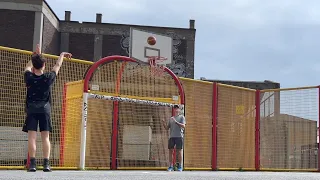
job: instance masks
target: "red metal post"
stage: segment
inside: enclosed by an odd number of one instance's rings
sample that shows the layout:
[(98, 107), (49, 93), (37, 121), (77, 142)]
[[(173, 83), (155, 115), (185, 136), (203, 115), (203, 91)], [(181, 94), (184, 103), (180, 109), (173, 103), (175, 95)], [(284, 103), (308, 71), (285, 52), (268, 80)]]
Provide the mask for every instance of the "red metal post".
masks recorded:
[(112, 156), (111, 163), (111, 168), (112, 170), (116, 170), (117, 168), (117, 148), (118, 130), (118, 117), (119, 107), (119, 103), (118, 101), (114, 101), (113, 104), (113, 118), (112, 135), (112, 148), (111, 152)]
[(212, 108), (212, 170), (217, 170), (217, 123), (218, 105), (218, 88), (217, 83), (213, 83), (213, 91)]
[[(113, 102), (113, 118), (112, 137), (112, 156), (111, 169), (113, 170), (117, 169), (117, 158), (118, 136), (118, 127), (119, 109), (119, 103), (120, 102), (117, 101)], [(116, 84), (116, 90), (115, 88), (116, 95), (119, 95), (120, 93), (120, 88), (122, 76), (124, 70), (126, 66), (127, 62), (123, 62), (123, 63), (119, 72), (118, 72)]]
[(255, 167), (256, 171), (259, 171), (260, 169), (260, 90), (257, 90), (256, 93), (255, 102), (256, 110), (255, 127)]
[[(320, 138), (320, 85), (318, 88), (318, 130), (319, 140)], [(318, 152), (317, 150), (318, 156), (318, 172), (320, 172), (320, 141), (318, 144)]]

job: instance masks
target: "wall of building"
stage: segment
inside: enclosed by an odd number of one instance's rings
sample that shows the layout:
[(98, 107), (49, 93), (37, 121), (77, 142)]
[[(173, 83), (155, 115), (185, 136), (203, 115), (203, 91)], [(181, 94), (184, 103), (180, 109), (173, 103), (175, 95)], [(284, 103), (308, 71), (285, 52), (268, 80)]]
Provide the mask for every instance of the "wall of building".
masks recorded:
[(0, 44), (1, 46), (12, 47), (20, 49), (28, 50), (32, 50), (33, 40), (34, 27), (34, 23), (35, 13), (31, 11), (14, 10), (8, 9), (0, 9)]
[(95, 61), (94, 58), (94, 45), (95, 35), (91, 34), (77, 33), (70, 33), (69, 36), (69, 43), (68, 41), (69, 46), (68, 52), (72, 53), (75, 58), (88, 60), (91, 61)]
[(194, 50), (195, 36), (194, 21), (190, 20), (190, 28), (176, 28), (158, 27), (144, 26), (121, 24), (101, 23), (102, 15), (97, 13), (96, 22), (84, 22), (80, 23), (76, 21), (71, 21), (71, 12), (66, 12), (65, 18), (68, 18), (60, 22), (61, 42), (62, 51), (68, 51), (74, 54), (76, 58), (96, 61), (103, 57), (114, 55), (118, 55), (129, 56), (129, 51), (130, 29), (131, 27), (142, 30), (159, 34), (170, 35), (173, 39), (173, 63), (168, 66), (176, 75), (183, 77), (194, 78)]
[(36, 45), (39, 44), (42, 48), (42, 52), (50, 54), (59, 54), (60, 39), (59, 30), (59, 20), (57, 17), (45, 1), (41, 0), (0, 0), (0, 33), (6, 36), (0, 36), (0, 45), (3, 46), (21, 49), (26, 50), (35, 50)]
[(124, 24), (120, 24), (102, 23), (102, 15), (97, 13), (96, 22), (86, 22), (80, 23), (76, 21), (71, 21), (71, 12), (66, 11), (65, 18), (62, 22), (59, 20), (46, 1), (40, 0), (0, 0), (0, 33), (7, 36), (0, 36), (0, 45), (10, 47), (27, 50), (34, 50), (37, 44), (40, 44), (44, 53), (57, 55), (64, 51), (68, 51), (72, 53), (75, 58), (83, 59), (92, 61), (96, 61), (103, 57), (113, 55), (118, 55), (129, 56), (129, 51), (130, 27), (160, 34), (168, 35), (173, 38), (173, 63), (167, 66), (177, 75), (183, 77), (194, 78), (194, 53), (195, 35), (196, 31), (194, 27), (195, 20), (190, 20), (190, 24), (189, 28), (158, 27), (150, 26), (143, 26)]
[(42, 35), (42, 51), (47, 54), (59, 55), (60, 53), (60, 39), (59, 24), (59, 20), (56, 15), (52, 12), (49, 6), (45, 3), (43, 5), (43, 23), (42, 28), (43, 26)]

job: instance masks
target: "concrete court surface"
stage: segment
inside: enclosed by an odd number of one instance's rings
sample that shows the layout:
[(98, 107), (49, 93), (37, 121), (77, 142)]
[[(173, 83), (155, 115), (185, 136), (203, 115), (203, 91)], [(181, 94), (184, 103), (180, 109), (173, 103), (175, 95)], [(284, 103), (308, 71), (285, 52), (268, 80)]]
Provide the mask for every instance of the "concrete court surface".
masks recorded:
[(97, 179), (104, 180), (170, 180), (206, 180), (210, 179), (219, 180), (282, 180), (320, 180), (320, 173), (309, 173), (287, 172), (240, 172), (230, 171), (232, 172), (224, 171), (213, 172), (211, 171), (191, 171), (177, 172), (155, 171), (120, 171), (122, 170), (114, 171), (59, 171), (57, 170), (52, 172), (46, 173), (39, 171), (33, 173), (24, 171), (4, 170), (0, 170), (0, 179), (7, 180), (26, 180), (30, 179), (35, 180), (89, 180)]

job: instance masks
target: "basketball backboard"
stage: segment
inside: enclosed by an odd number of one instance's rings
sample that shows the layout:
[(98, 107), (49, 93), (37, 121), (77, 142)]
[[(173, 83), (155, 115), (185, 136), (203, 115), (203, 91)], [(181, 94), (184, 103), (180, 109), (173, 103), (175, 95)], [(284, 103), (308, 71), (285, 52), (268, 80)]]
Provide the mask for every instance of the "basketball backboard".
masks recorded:
[[(138, 61), (148, 63), (148, 57), (151, 56), (158, 56), (167, 58), (168, 59), (162, 62), (157, 62), (158, 64), (163, 65), (168, 65), (172, 63), (172, 55), (173, 57), (172, 50), (173, 46), (172, 45), (172, 38), (168, 36), (158, 34), (145, 31), (132, 28), (130, 30), (130, 51), (129, 53), (130, 57)], [(156, 38), (156, 44), (152, 45), (149, 45), (147, 39), (151, 36), (152, 36)]]

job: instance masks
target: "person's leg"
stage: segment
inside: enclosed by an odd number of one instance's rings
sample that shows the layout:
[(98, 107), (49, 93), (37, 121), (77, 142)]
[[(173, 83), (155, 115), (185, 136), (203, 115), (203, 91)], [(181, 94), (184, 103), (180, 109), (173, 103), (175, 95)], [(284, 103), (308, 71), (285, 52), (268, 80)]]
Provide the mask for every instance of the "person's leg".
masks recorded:
[(29, 130), (28, 133), (28, 150), (30, 158), (35, 158), (36, 152), (36, 140), (37, 132), (35, 131)]
[(173, 155), (174, 149), (169, 149), (169, 166), (172, 167), (173, 167)]
[(38, 123), (37, 119), (36, 119), (34, 114), (31, 114), (27, 115), (27, 118), (25, 126), (27, 131), (28, 131), (28, 151), (30, 159), (30, 162), (28, 171), (31, 172), (35, 172), (36, 170), (36, 158), (35, 160), (36, 152), (36, 147), (37, 129)]
[(177, 157), (179, 165), (180, 167), (182, 163), (182, 149), (176, 149)]
[(50, 146), (49, 131), (41, 131), (41, 135), (43, 148), (43, 171), (48, 172), (52, 171), (51, 170), (49, 161), (50, 153)]
[(49, 159), (50, 155), (50, 142), (49, 135), (49, 131), (41, 131), (41, 135), (43, 148), (43, 158), (45, 159)]
[(183, 138), (177, 138), (176, 147), (177, 156), (179, 165), (178, 167), (178, 171), (182, 171), (182, 161), (183, 157), (182, 156), (183, 142)]
[(48, 172), (52, 171), (51, 170), (49, 161), (50, 157), (51, 143), (50, 145), (49, 133), (50, 133), (52, 129), (50, 117), (50, 114), (41, 114), (41, 115), (39, 118), (39, 125), (41, 133), (42, 142), (43, 148), (43, 171)]
[(30, 160), (29, 170), (28, 171), (32, 172), (36, 171), (36, 158), (35, 160), (36, 152), (36, 140), (37, 132), (32, 130), (29, 130), (28, 133), (28, 149)]
[(26, 141), (26, 148), (23, 149), (25, 149), (25, 153), (24, 151), (25, 154), (24, 165), (26, 169), (29, 165), (29, 163), (28, 159), (29, 161), (29, 156), (28, 151), (29, 153), (28, 148), (28, 126), (27, 128), (28, 120), (28, 116), (26, 113), (26, 116), (24, 124), (22, 128), (22, 131), (26, 133), (25, 137)]
[(169, 166), (168, 171), (172, 171), (173, 169), (173, 153), (175, 142), (174, 144), (174, 139), (172, 138), (170, 138), (168, 142), (169, 156)]

